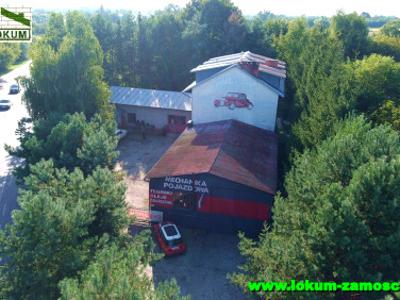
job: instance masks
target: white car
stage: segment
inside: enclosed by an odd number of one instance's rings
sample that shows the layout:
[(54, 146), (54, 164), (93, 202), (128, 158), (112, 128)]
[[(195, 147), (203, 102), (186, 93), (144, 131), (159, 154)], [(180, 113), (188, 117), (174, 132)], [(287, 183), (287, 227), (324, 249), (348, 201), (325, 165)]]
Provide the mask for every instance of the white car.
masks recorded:
[(116, 136), (119, 142), (121, 140), (127, 135), (127, 130), (123, 129), (117, 129), (115, 133)]
[(10, 109), (12, 105), (10, 101), (11, 100), (0, 100), (0, 110), (6, 110)]

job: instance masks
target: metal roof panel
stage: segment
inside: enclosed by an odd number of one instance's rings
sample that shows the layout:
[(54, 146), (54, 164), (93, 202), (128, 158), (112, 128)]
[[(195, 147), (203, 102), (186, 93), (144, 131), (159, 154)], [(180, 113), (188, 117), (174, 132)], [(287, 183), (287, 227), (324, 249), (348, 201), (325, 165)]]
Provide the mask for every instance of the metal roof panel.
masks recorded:
[(191, 111), (192, 107), (192, 102), (191, 95), (188, 93), (169, 91), (158, 90), (127, 87), (111, 86), (111, 95), (110, 102), (116, 104), (120, 104), (142, 106), (156, 108), (173, 109), (178, 110)]
[(277, 178), (277, 137), (275, 133), (234, 120), (224, 120), (215, 122), (199, 124), (191, 128), (187, 128), (149, 172), (145, 178), (158, 178), (168, 176), (176, 176), (208, 173), (238, 183), (273, 194), (276, 190)]
[(275, 76), (286, 78), (286, 63), (282, 61), (275, 59), (256, 54), (249, 51), (245, 51), (247, 52), (243, 52), (232, 54), (216, 57), (211, 58), (195, 68), (194, 68), (189, 72), (197, 72), (215, 68), (226, 67), (236, 64), (247, 63), (257, 63), (261, 72), (269, 73)]

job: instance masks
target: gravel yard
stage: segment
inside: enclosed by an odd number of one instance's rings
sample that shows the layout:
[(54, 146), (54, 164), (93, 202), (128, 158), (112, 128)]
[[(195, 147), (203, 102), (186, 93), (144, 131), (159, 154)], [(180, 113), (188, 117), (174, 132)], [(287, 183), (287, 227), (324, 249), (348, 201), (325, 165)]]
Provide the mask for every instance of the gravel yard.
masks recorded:
[(126, 180), (127, 186), (126, 200), (129, 208), (148, 211), (149, 206), (148, 199), (148, 182), (144, 181), (145, 175), (174, 141), (177, 137), (177, 135), (169, 135), (165, 137), (161, 136), (148, 136), (144, 141), (140, 135), (129, 133), (120, 143), (118, 149), (120, 151), (120, 155), (118, 159), (116, 169), (119, 170), (124, 170), (127, 174)]
[(245, 299), (245, 297), (237, 287), (231, 284), (227, 277), (227, 273), (233, 272), (237, 270), (237, 266), (243, 261), (237, 248), (238, 239), (235, 235), (211, 233), (199, 230), (181, 228), (182, 234), (188, 248), (186, 253), (180, 256), (161, 259), (153, 268), (153, 278), (156, 283), (165, 280), (175, 277), (181, 289), (182, 295), (190, 295), (192, 300), (200, 300), (204, 299), (211, 300)]
[[(228, 272), (234, 272), (242, 261), (237, 247), (238, 239), (236, 235), (220, 234), (185, 228), (180, 228), (188, 249), (184, 255), (170, 258), (164, 258), (153, 267), (152, 275), (156, 284), (161, 281), (173, 278), (177, 280), (183, 295), (190, 295), (193, 300), (207, 299), (212, 300), (245, 299), (241, 291), (230, 283), (226, 277)], [(143, 141), (140, 135), (129, 134), (125, 139), (121, 141), (118, 149), (120, 153), (116, 169), (123, 170), (127, 173), (126, 181), (128, 187), (126, 195), (126, 200), (129, 208), (148, 212), (149, 207), (148, 198), (148, 182), (144, 181), (145, 175), (174, 141), (177, 135), (164, 137), (158, 136), (149, 136)]]

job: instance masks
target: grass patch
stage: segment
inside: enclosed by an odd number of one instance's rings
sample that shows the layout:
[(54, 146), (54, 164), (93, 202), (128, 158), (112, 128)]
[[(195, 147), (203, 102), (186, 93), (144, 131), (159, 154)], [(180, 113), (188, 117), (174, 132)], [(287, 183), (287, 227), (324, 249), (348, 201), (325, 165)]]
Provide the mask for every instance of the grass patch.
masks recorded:
[(28, 61), (30, 59), (25, 59), (25, 60), (18, 62), (12, 65), (6, 69), (4, 69), (0, 70), (0, 76), (2, 76), (15, 69)]

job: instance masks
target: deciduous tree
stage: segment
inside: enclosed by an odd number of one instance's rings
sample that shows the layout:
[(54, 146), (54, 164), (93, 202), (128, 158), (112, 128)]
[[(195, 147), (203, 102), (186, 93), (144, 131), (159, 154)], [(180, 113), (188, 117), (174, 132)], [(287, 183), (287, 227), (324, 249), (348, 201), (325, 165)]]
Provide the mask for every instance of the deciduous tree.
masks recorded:
[(66, 29), (64, 19), (64, 15), (60, 13), (51, 13), (48, 21), (46, 33), (45, 37), (46, 43), (47, 43), (51, 46), (53, 50), (57, 51), (59, 48), (66, 34)]
[(344, 46), (344, 56), (352, 59), (361, 57), (365, 54), (368, 44), (368, 29), (366, 21), (364, 17), (360, 16), (355, 13), (349, 14), (345, 14), (342, 12), (340, 12), (332, 18), (331, 23), (330, 29), (332, 34), (337, 36), (339, 40), (341, 40)]
[(381, 30), (382, 33), (388, 36), (396, 37), (400, 38), (400, 20), (396, 19), (389, 22), (384, 25)]
[(400, 63), (395, 62), (393, 58), (374, 54), (359, 60), (357, 60), (347, 65), (347, 68), (352, 71), (352, 75), (354, 83), (352, 88), (355, 92), (357, 96), (356, 107), (360, 112), (370, 114), (383, 104), (385, 100), (392, 99), (400, 99), (400, 85), (397, 83), (400, 82)]
[[(109, 93), (107, 85), (103, 80), (103, 72), (102, 68), (103, 56), (101, 48), (89, 23), (84, 16), (76, 12), (70, 12), (66, 18), (66, 34), (58, 47), (61, 37), (50, 32), (48, 36), (40, 40), (33, 46), (32, 53), (31, 77), (21, 81), (26, 88), (24, 99), (32, 117), (35, 119), (47, 117), (50, 113), (57, 113), (61, 114), (79, 112), (84, 112), (87, 117), (91, 117), (96, 113), (100, 113), (104, 116), (113, 117), (112, 108), (109, 103)], [(58, 15), (54, 20), (58, 25), (61, 21)]]
[(18, 58), (20, 54), (20, 48), (18, 44), (14, 43), (0, 43), (0, 71), (6, 71), (11, 65), (15, 63)]
[(238, 52), (242, 50), (247, 50), (244, 44), (247, 30), (241, 11), (229, 0), (192, 0), (185, 8), (183, 15), (185, 30), (183, 34), (185, 40), (190, 46), (190, 52), (193, 57), (191, 64), (193, 67), (212, 57)]
[(392, 126), (396, 130), (400, 131), (400, 106), (399, 101), (387, 100), (371, 115), (372, 120), (373, 120), (379, 124), (388, 124)]
[(392, 57), (398, 62), (400, 62), (400, 37), (386, 36), (388, 35), (380, 34), (375, 34), (371, 39), (371, 41), (369, 51), (371, 53), (375, 53), (387, 56), (391, 56)]

